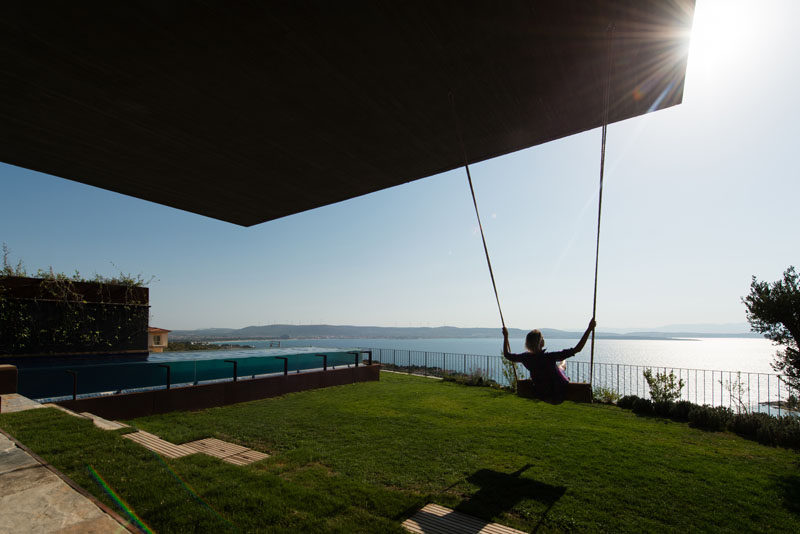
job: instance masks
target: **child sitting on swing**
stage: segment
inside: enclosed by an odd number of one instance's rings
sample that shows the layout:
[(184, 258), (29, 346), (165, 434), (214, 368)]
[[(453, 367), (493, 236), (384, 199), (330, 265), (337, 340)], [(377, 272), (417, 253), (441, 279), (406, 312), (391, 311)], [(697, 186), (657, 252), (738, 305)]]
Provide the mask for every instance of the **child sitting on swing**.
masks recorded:
[(557, 363), (573, 356), (582, 350), (591, 332), (596, 327), (596, 320), (592, 318), (587, 329), (575, 347), (556, 352), (547, 352), (544, 348), (544, 339), (541, 332), (537, 329), (533, 330), (527, 334), (525, 344), (527, 352), (518, 354), (511, 353), (510, 348), (507, 328), (503, 328), (504, 343), (503, 350), (505, 358), (513, 362), (520, 362), (530, 371), (536, 397), (557, 403), (563, 401), (569, 381), (564, 373), (560, 371)]

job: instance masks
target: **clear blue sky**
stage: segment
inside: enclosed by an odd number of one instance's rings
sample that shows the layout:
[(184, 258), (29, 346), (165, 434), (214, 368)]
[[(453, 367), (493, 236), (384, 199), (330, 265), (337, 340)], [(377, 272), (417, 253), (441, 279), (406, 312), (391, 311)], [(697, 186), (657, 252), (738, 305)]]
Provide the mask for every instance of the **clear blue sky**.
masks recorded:
[[(497, 326), (499, 321), (463, 169), (250, 228), (245, 228), (0, 163), (0, 238), (31, 270), (52, 265), (58, 271), (113, 275), (118, 269), (157, 277), (151, 285), (152, 324), (169, 329), (242, 326), (283, 322), (404, 326)], [(745, 315), (739, 298), (747, 293), (751, 275), (775, 281), (789, 264), (800, 266), (800, 101), (797, 96), (800, 85), (800, 1), (697, 0), (683, 105), (609, 126), (601, 251), (598, 328), (652, 327), (672, 323), (742, 323)], [(472, 170), (506, 321), (512, 327), (582, 328), (591, 313), (600, 131), (596, 130), (475, 165)]]

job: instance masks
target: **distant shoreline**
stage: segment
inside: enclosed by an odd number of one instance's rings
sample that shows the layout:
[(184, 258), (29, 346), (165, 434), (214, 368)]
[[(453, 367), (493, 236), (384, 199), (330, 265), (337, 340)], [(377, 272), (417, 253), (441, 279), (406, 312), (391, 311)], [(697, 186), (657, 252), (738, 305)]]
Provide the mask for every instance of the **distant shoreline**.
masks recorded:
[[(310, 340), (383, 339), (412, 340), (437, 339), (500, 339), (501, 335), (500, 328), (464, 328), (447, 326), (435, 327), (392, 327), (337, 325), (300, 325), (274, 324), (273, 325), (253, 326), (238, 329), (216, 328), (189, 330), (173, 330), (169, 338), (176, 341), (212, 341), (217, 342), (281, 340)], [(695, 340), (703, 338), (761, 338), (761, 335), (753, 333), (713, 333), (687, 330), (680, 331), (653, 331), (614, 333), (598, 331), (596, 335), (597, 339), (614, 340)], [(583, 332), (562, 330), (549, 328), (540, 328), (546, 339), (579, 339)], [(510, 337), (521, 338), (527, 334), (528, 330), (509, 328)]]
[[(255, 341), (314, 341), (360, 339), (390, 339), (403, 340), (444, 339), (500, 339), (500, 336), (433, 337), (419, 336), (305, 336), (276, 338), (267, 336), (263, 337), (252, 336), (243, 338), (239, 337), (213, 336), (185, 336), (172, 336), (177, 341), (185, 342), (190, 341), (210, 343), (245, 343)], [(679, 335), (674, 336), (666, 335), (642, 335), (606, 334), (598, 333), (596, 339), (601, 340), (654, 341), (699, 341), (703, 339), (762, 339), (761, 335), (725, 334), (695, 334), (691, 336)], [(580, 339), (580, 335), (546, 335), (546, 339)], [(514, 339), (523, 339), (525, 335), (513, 335), (509, 336)]]

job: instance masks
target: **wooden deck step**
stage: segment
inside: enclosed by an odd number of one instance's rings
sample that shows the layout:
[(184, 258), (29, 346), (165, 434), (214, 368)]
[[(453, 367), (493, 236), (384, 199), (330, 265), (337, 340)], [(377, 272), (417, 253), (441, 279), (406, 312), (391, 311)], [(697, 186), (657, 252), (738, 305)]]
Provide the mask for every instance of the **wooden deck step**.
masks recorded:
[(186, 443), (182, 445), (195, 451), (219, 458), (224, 458), (245, 452), (249, 450), (248, 448), (238, 445), (230, 443), (214, 438), (208, 438)]
[(496, 523), (490, 523), (468, 515), (434, 504), (428, 504), (401, 524), (407, 531), (423, 534), (458, 534), (462, 533), (477, 534), (525, 534), (522, 531)]
[(256, 450), (247, 450), (247, 451), (223, 458), (223, 461), (236, 465), (246, 465), (269, 457), (269, 455)]
[(245, 465), (268, 457), (267, 454), (252, 450), (245, 447), (227, 442), (214, 438), (208, 438), (187, 443), (181, 445), (194, 451), (199, 452), (222, 459), (222, 460), (235, 465)]
[(143, 431), (123, 435), (124, 438), (129, 439), (167, 458), (177, 458), (193, 454), (197, 451), (181, 445), (176, 445), (161, 439), (154, 435)]

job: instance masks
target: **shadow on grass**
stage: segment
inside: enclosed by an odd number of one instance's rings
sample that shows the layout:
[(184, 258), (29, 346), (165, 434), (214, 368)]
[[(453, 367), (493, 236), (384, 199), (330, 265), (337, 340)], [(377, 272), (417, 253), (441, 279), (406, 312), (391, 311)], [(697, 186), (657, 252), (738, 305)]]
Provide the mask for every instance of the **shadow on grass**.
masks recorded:
[[(520, 476), (533, 465), (529, 464), (510, 474), (486, 469), (479, 470), (465, 480), (481, 488), (467, 500), (455, 507), (456, 512), (486, 519), (496, 518), (515, 507), (522, 500), (531, 499), (543, 504), (545, 508), (541, 514), (538, 522), (531, 532), (537, 532), (552, 508), (568, 489), (562, 486), (555, 486), (526, 478)], [(397, 518), (410, 516), (416, 513), (423, 530), (429, 523), (436, 524), (440, 517), (421, 513), (419, 507), (412, 510), (407, 510)], [(480, 528), (476, 528), (460, 523), (459, 532), (474, 534), (481, 532)]]
[(800, 515), (800, 476), (796, 475), (786, 475), (778, 478), (777, 486), (779, 491), (782, 495), (783, 505), (788, 511), (796, 515)]
[(513, 508), (521, 501), (525, 499), (530, 499), (540, 502), (545, 507), (533, 532), (537, 530), (555, 504), (564, 494), (567, 488), (562, 486), (555, 486), (520, 476), (533, 465), (529, 464), (510, 474), (486, 469), (480, 470), (468, 477), (467, 481), (481, 488), (466, 501), (458, 505), (455, 510), (460, 512), (487, 518), (497, 517)]

